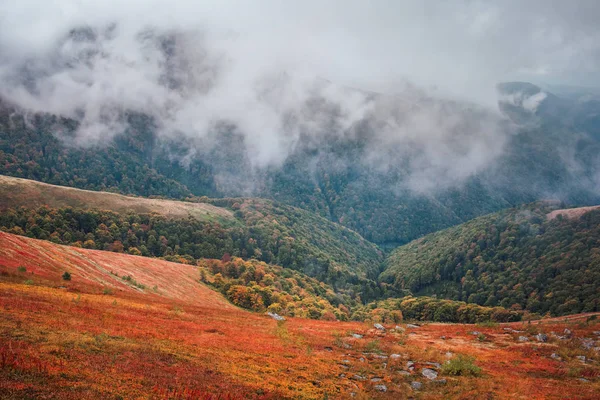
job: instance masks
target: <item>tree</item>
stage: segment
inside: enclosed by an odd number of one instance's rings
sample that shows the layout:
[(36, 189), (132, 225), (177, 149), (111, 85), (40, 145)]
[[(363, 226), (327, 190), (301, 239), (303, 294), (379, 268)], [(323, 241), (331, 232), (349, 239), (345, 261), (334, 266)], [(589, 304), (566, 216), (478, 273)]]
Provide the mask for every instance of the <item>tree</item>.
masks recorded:
[(62, 279), (66, 281), (71, 281), (71, 274), (68, 272), (66, 270), (62, 276)]

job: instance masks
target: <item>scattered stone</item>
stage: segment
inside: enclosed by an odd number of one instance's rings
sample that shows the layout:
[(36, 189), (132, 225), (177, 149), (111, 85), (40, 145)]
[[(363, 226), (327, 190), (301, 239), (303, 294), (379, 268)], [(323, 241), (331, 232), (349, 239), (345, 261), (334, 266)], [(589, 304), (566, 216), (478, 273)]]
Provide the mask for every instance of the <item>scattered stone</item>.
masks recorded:
[(350, 364), (350, 361), (346, 359), (345, 359), (340, 362), (343, 364)]
[(585, 339), (581, 339), (583, 349), (589, 350), (593, 348), (594, 346), (594, 342), (592, 339), (584, 338)]
[(398, 374), (405, 376), (409, 376), (410, 374), (410, 372), (403, 370), (399, 371), (398, 370)]
[(350, 369), (349, 368), (349, 366), (341, 364), (338, 364), (340, 367), (346, 370)]
[(383, 363), (382, 366), (383, 369), (387, 369), (387, 363)]
[(397, 325), (396, 325), (394, 329), (396, 331), (400, 332), (404, 332), (405, 330), (405, 329)]
[(445, 353), (445, 357), (447, 358), (451, 358), (455, 355), (453, 353), (448, 351), (448, 352)]
[(401, 358), (401, 355), (399, 354), (392, 354), (388, 357), (391, 359), (397, 359)]
[(580, 361), (585, 363), (586, 361), (586, 357), (584, 356), (576, 356), (576, 358)]
[(561, 358), (558, 354), (554, 353), (553, 353), (549, 356), (553, 359), (560, 361), (561, 359)]
[(353, 347), (349, 344), (344, 342), (342, 345), (343, 348), (346, 349), (350, 349)]
[(352, 334), (352, 337), (356, 339), (360, 339), (363, 338), (363, 335), (357, 334)]
[(538, 342), (542, 342), (544, 343), (548, 341), (548, 336), (546, 334), (540, 333), (539, 334), (535, 336)]
[(571, 330), (570, 330), (566, 328), (565, 328), (563, 332), (565, 336), (570, 337), (572, 334)]
[(350, 379), (358, 381), (366, 381), (367, 379), (367, 378), (361, 375), (356, 374), (350, 377)]
[(382, 381), (383, 378), (379, 377), (374, 377), (369, 380), (373, 383), (374, 383)]
[(387, 392), (387, 386), (383, 384), (379, 384), (374, 386), (374, 389), (380, 392)]
[(600, 347), (595, 347), (591, 350), (594, 350), (596, 352), (600, 352)]
[(271, 312), (267, 312), (267, 315), (274, 319), (278, 321), (285, 321), (286, 319), (285, 317), (281, 316), (276, 313)]
[(409, 360), (406, 364), (406, 368), (410, 370), (412, 367), (414, 370), (414, 362), (410, 361)]
[(333, 351), (332, 347), (331, 347), (328, 346), (323, 349), (326, 351), (331, 352)]
[(592, 333), (595, 335), (600, 336), (600, 331), (593, 331)]
[(441, 385), (445, 385), (447, 382), (447, 380), (445, 379), (438, 379), (440, 380), (436, 380), (433, 382)]
[(439, 363), (433, 362), (425, 362), (425, 364), (433, 367), (437, 369), (441, 368), (441, 365)]
[(441, 336), (440, 339), (442, 340), (446, 340), (447, 339), (446, 336)]
[(406, 327), (409, 328), (413, 329), (417, 328), (421, 328), (420, 327), (419, 325), (411, 324), (407, 324)]
[(371, 356), (375, 359), (388, 359), (388, 356), (386, 355), (373, 354), (375, 355)]
[(578, 380), (585, 383), (589, 382), (589, 380), (585, 378), (578, 378)]
[(345, 378), (346, 376), (346, 374), (342, 373), (341, 373), (337, 376), (340, 378)]
[(382, 325), (378, 323), (376, 323), (375, 325), (374, 323), (374, 328), (376, 328), (376, 329), (381, 331), (385, 331), (385, 327)]
[(473, 331), (469, 333), (472, 335), (477, 336), (478, 336), (482, 333), (478, 331)]
[(519, 336), (518, 339), (519, 342), (526, 342), (530, 340), (525, 336)]
[(421, 371), (421, 372), (423, 376), (431, 380), (435, 380), (437, 378), (438, 374), (437, 372), (431, 369), (427, 368), (426, 368)]
[(411, 382), (411, 388), (414, 390), (418, 390), (422, 389), (423, 384), (420, 382), (415, 381)]
[(361, 362), (365, 362), (366, 361), (364, 357), (362, 357), (358, 360)]

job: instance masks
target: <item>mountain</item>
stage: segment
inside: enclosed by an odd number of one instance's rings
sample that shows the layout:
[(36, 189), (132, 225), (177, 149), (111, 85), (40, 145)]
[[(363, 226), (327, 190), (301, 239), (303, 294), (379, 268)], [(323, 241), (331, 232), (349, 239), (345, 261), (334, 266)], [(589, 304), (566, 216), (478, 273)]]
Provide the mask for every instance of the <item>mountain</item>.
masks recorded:
[(596, 311), (600, 310), (600, 260), (597, 249), (600, 245), (600, 212), (598, 208), (560, 210), (557, 203), (536, 203), (477, 218), (464, 224), (425, 236), (393, 251), (386, 261), (386, 268), (379, 278), (394, 287), (400, 293), (410, 292), (416, 295), (435, 295), (441, 298), (454, 299), (487, 306), (501, 306), (540, 314), (563, 315), (581, 312)]
[[(313, 212), (356, 231), (366, 239), (388, 250), (429, 233), (505, 208), (552, 197), (573, 205), (599, 204), (600, 136), (596, 134), (599, 103), (592, 98), (559, 97), (528, 83), (506, 83), (499, 86), (501, 108), (511, 120), (505, 120), (470, 103), (436, 99), (419, 92), (409, 92), (396, 96), (362, 93), (373, 103), (374, 112), (348, 128), (340, 128), (339, 109), (318, 97), (308, 104), (303, 118), (314, 118), (329, 127), (319, 134), (300, 135), (289, 154), (284, 154), (282, 163), (260, 167), (253, 164), (246, 137), (227, 125), (197, 143), (185, 136), (160, 136), (157, 123), (152, 116), (123, 112), (124, 129), (109, 140), (83, 145), (77, 134), (79, 123), (74, 120), (46, 114), (31, 114), (5, 103), (0, 107), (0, 173), (54, 184), (142, 196), (160, 196), (175, 199), (185, 199), (191, 196), (268, 198)], [(422, 119), (439, 121), (435, 127), (422, 126)], [(444, 132), (440, 137), (428, 139), (427, 134), (439, 130)], [(391, 131), (390, 125), (400, 133), (400, 137)]]
[(169, 200), (127, 197), (111, 193), (88, 191), (45, 184), (17, 178), (0, 177), (0, 229), (62, 244), (178, 260), (193, 261), (200, 258), (221, 258), (225, 255), (256, 259), (294, 269), (333, 285), (338, 290), (367, 301), (379, 295), (376, 279), (383, 261), (382, 252), (355, 232), (304, 210), (262, 199), (196, 199), (197, 202), (177, 202)]

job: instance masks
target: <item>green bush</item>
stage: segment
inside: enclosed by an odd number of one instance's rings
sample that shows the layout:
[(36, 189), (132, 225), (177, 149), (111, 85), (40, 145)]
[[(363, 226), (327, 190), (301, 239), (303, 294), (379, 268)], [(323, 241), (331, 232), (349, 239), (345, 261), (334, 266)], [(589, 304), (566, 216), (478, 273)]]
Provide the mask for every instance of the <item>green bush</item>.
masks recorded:
[(68, 272), (66, 270), (62, 276), (62, 279), (66, 281), (71, 281), (71, 274)]
[(458, 355), (457, 357), (453, 358), (446, 363), (442, 367), (441, 372), (446, 375), (459, 376), (479, 376), (481, 372), (481, 368), (474, 364), (474, 357), (467, 356), (463, 355)]

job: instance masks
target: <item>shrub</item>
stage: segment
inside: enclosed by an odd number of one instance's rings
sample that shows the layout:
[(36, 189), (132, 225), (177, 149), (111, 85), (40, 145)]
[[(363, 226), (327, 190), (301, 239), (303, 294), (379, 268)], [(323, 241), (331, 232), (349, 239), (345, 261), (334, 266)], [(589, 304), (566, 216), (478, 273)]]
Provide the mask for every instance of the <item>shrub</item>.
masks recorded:
[(474, 364), (474, 357), (467, 356), (463, 355), (458, 355), (458, 356), (450, 360), (442, 366), (441, 372), (446, 375), (461, 376), (479, 376), (481, 372), (481, 368)]
[(66, 270), (62, 276), (62, 279), (66, 281), (71, 281), (71, 274), (68, 272)]
[(21, 273), (25, 273), (27, 271), (26, 267), (22, 266), (19, 266), (17, 269), (18, 272)]

